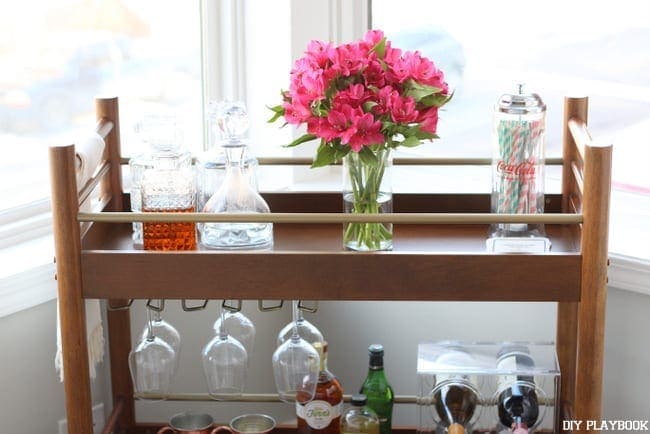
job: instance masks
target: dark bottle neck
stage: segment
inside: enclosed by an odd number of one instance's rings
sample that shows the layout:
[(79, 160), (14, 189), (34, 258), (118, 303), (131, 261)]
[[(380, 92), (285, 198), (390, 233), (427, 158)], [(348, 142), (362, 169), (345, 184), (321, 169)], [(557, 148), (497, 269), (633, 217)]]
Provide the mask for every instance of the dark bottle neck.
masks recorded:
[(369, 366), (369, 370), (374, 371), (383, 371), (384, 366), (383, 359), (383, 355), (378, 355), (372, 354), (370, 355)]

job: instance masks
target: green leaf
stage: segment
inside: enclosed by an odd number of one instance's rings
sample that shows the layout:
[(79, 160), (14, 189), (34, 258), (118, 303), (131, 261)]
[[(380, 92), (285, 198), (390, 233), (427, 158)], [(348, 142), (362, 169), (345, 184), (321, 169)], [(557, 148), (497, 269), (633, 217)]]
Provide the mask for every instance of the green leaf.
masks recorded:
[(421, 140), (426, 140), (435, 139), (439, 138), (436, 134), (424, 131), (419, 130), (415, 133), (415, 137), (416, 137)]
[(450, 101), (453, 96), (453, 91), (450, 95), (440, 94), (435, 94), (427, 96), (419, 100), (419, 103), (424, 105), (428, 107), (437, 106), (435, 107), (440, 107), (446, 104)]
[(414, 98), (416, 102), (420, 102), (423, 99), (436, 94), (441, 93), (442, 89), (432, 86), (421, 84), (416, 82), (412, 80), (409, 80), (406, 85), (405, 90), (405, 95), (410, 96)]
[(286, 145), (283, 146), (286, 147), (294, 147), (303, 143), (313, 140), (317, 138), (317, 136), (312, 134), (304, 134), (296, 139), (290, 143)]
[(406, 137), (403, 141), (398, 143), (400, 146), (411, 147), (415, 147), (420, 145), (421, 141), (417, 136), (413, 135), (413, 136)]
[(369, 165), (375, 166), (378, 164), (378, 160), (376, 156), (372, 151), (370, 148), (364, 146), (358, 154), (359, 154), (359, 158), (361, 159), (364, 164)]
[(274, 115), (266, 122), (271, 123), (273, 123), (274, 122), (285, 114), (285, 109), (281, 106), (283, 105), (278, 105), (276, 106), (267, 106), (268, 109), (274, 112)]
[(386, 39), (384, 36), (381, 41), (376, 44), (370, 51), (376, 53), (379, 59), (383, 59), (385, 57), (386, 45)]
[(322, 141), (317, 151), (316, 157), (312, 163), (311, 168), (315, 168), (330, 165), (336, 162), (337, 158), (336, 157), (337, 152), (335, 148), (326, 143)]
[(349, 146), (345, 146), (340, 143), (340, 139), (338, 139), (333, 143), (331, 145), (335, 151), (335, 161), (337, 162), (343, 159), (350, 151), (351, 150)]
[(377, 102), (373, 101), (367, 101), (363, 103), (363, 108), (364, 112), (368, 113), (371, 112), (372, 108), (377, 105), (378, 105)]
[(435, 134), (421, 130), (419, 125), (414, 125), (409, 127), (402, 133), (406, 137), (414, 136), (421, 140), (428, 139), (436, 138)]

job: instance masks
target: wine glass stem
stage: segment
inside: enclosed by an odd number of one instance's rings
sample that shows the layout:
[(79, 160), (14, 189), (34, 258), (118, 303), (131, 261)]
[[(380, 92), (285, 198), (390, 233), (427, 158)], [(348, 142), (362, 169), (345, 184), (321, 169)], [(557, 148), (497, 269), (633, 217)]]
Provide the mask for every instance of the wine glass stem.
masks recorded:
[(147, 323), (148, 331), (147, 340), (153, 340), (154, 338), (152, 320), (152, 312), (151, 314), (152, 309), (148, 308), (147, 309)]
[(297, 300), (293, 300), (292, 303), (292, 310), (293, 328), (292, 333), (293, 337), (299, 337), (298, 328), (299, 311), (298, 304), (299, 303)]
[(161, 320), (161, 314), (160, 310), (154, 310), (153, 317), (153, 321), (158, 322), (162, 321)]
[(220, 322), (219, 335), (221, 339), (226, 339), (227, 337), (227, 332), (225, 323), (226, 321), (225, 312), (225, 308), (224, 310), (223, 305), (220, 309)]

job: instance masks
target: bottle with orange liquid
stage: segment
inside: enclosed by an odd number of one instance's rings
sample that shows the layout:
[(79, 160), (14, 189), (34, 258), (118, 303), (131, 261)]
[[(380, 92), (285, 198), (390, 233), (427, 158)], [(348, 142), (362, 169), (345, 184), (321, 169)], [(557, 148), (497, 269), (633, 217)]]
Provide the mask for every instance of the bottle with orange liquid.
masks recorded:
[[(164, 153), (157, 153), (152, 156), (152, 166), (144, 171), (140, 185), (142, 212), (166, 212), (179, 213), (196, 211), (196, 196), (195, 177), (191, 166), (185, 165), (179, 165), (176, 158), (170, 158)], [(196, 233), (195, 222), (144, 222), (143, 227), (143, 242), (145, 250), (196, 250)], [(177, 128), (172, 128), (175, 138), (182, 137)]]
[(343, 401), (343, 389), (337, 378), (328, 370), (327, 363), (327, 342), (317, 342), (313, 344), (320, 356), (320, 369), (316, 393), (312, 401), (305, 403), (296, 402), (297, 424), (297, 432), (300, 434), (340, 434), (340, 423)]
[[(183, 133), (179, 118), (172, 114), (162, 114), (147, 114), (135, 125), (134, 130), (140, 138), (143, 144), (147, 144), (147, 151), (132, 157), (129, 161), (129, 170), (131, 179), (130, 190), (130, 196), (131, 210), (135, 212), (142, 212), (142, 194), (141, 190), (142, 180), (145, 172), (159, 165), (168, 168), (191, 168), (192, 162), (192, 156), (183, 146)], [(143, 222), (133, 222), (133, 237), (134, 247), (143, 248)]]

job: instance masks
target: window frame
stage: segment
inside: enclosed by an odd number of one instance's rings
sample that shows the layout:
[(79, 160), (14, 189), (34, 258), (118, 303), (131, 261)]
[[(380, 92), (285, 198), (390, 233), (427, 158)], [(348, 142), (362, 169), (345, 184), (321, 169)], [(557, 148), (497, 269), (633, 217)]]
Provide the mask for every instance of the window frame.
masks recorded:
[[(200, 0), (202, 71), (202, 101), (228, 98), (246, 100), (246, 50), (244, 40), (247, 18), (247, 7), (241, 2), (231, 0), (215, 2), (207, 0)], [(336, 43), (360, 38), (371, 25), (371, 0), (329, 0), (317, 2), (305, 2), (301, 0), (291, 0), (291, 46), (292, 59), (301, 56), (308, 41), (314, 39), (330, 40)], [(0, 258), (5, 254), (7, 258), (26, 247), (49, 251), (53, 258), (51, 208), (49, 198), (44, 198), (36, 201), (5, 210), (0, 212)], [(0, 318), (56, 298), (56, 286), (53, 278), (54, 268), (52, 261), (42, 261), (42, 255), (16, 272), (0, 275)], [(650, 295), (650, 260), (610, 252), (611, 263), (609, 273), (610, 279), (609, 286)], [(308, 147), (294, 148), (294, 156), (313, 156), (313, 150)], [(316, 179), (331, 178), (336, 171), (322, 168)], [(301, 178), (297, 176), (295, 181), (302, 182)], [(612, 196), (618, 193), (612, 190)], [(204, 131), (205, 138), (209, 132)]]

